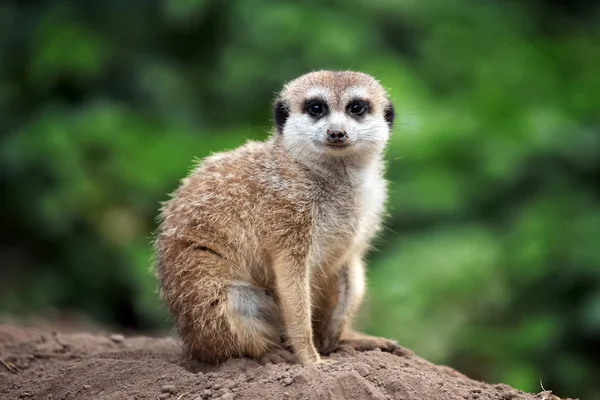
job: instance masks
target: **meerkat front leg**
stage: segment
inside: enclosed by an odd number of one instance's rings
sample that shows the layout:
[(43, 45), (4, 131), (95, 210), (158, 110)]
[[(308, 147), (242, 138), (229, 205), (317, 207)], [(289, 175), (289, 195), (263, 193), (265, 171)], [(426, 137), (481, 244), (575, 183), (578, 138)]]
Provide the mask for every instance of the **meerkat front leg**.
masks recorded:
[(355, 255), (341, 268), (337, 281), (337, 289), (338, 293), (337, 300), (328, 318), (324, 320), (321, 326), (319, 352), (324, 355), (336, 350), (340, 344), (346, 344), (358, 350), (370, 350), (379, 349), (390, 352), (398, 347), (396, 342), (388, 339), (366, 335), (351, 329), (352, 320), (362, 301), (365, 290), (365, 274), (363, 261), (360, 256)]
[(308, 262), (304, 260), (289, 256), (284, 256), (275, 261), (274, 268), (276, 279), (276, 287), (280, 304), (282, 318), (288, 343), (296, 357), (298, 362), (305, 364), (322, 363), (321, 359), (314, 345), (312, 334), (311, 316), (310, 280)]

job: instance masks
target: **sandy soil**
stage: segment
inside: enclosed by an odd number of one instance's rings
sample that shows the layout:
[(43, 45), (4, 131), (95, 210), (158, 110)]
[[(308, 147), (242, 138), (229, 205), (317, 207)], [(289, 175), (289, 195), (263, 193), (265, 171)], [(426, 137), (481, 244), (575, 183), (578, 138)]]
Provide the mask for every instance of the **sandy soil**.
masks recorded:
[(338, 364), (320, 367), (285, 364), (274, 364), (261, 365), (249, 359), (233, 359), (217, 367), (191, 362), (183, 357), (180, 345), (172, 338), (124, 337), (118, 334), (58, 333), (39, 329), (0, 324), (0, 400), (23, 399), (59, 400), (64, 399), (169, 399), (173, 400), (228, 399), (334, 399), (364, 400), (368, 399), (437, 400), (451, 399), (472, 400), (559, 400), (549, 392), (527, 394), (502, 384), (492, 385), (472, 380), (450, 368), (434, 365), (416, 356), (410, 350), (402, 349), (394, 354), (375, 352), (357, 353), (350, 349), (335, 353), (330, 357), (341, 360)]

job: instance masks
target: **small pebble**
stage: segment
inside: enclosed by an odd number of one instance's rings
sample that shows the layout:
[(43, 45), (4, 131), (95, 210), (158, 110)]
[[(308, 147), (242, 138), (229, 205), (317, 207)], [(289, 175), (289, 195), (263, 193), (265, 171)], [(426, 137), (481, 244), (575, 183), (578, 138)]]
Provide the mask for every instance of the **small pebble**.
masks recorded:
[(163, 385), (161, 388), (161, 390), (163, 393), (174, 394), (176, 393), (176, 389), (175, 386), (171, 385)]
[(119, 334), (114, 334), (109, 337), (114, 343), (122, 343), (125, 339), (125, 337), (123, 335)]
[(170, 393), (163, 393), (158, 396), (158, 399), (162, 400), (167, 399), (170, 397)]
[(47, 354), (62, 352), (64, 348), (61, 344), (54, 342), (46, 342), (36, 345), (35, 350), (35, 354), (36, 354), (49, 355)]
[(283, 382), (285, 386), (288, 386), (292, 384), (293, 383), (293, 379), (290, 377), (286, 377), (288, 378), (283, 379)]
[(234, 388), (237, 384), (232, 380), (227, 380), (223, 383), (223, 387), (227, 389), (231, 389)]
[(234, 399), (234, 395), (231, 393), (227, 393), (220, 397), (219, 396), (219, 400), (232, 400)]
[(85, 385), (83, 385), (83, 389), (87, 390), (91, 388), (91, 385), (87, 384)]
[(354, 370), (356, 370), (361, 377), (365, 377), (366, 376), (370, 373), (371, 369), (368, 365), (361, 363), (359, 363), (354, 366)]
[(213, 393), (213, 398), (219, 398), (228, 393), (228, 390), (223, 388), (220, 389)]
[(299, 383), (304, 384), (308, 383), (310, 381), (309, 376), (304, 370), (303, 372), (301, 372), (296, 375), (295, 374), (294, 381), (295, 381)]

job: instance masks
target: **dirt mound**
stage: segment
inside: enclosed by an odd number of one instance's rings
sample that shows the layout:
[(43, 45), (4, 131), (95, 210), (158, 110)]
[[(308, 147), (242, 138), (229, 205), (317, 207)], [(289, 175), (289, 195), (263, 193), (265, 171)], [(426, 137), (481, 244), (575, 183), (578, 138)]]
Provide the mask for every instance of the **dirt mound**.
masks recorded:
[(284, 364), (268, 364), (263, 366), (249, 359), (233, 359), (217, 367), (190, 362), (182, 356), (181, 346), (172, 338), (124, 337), (120, 335), (96, 335), (85, 333), (64, 334), (8, 325), (0, 325), (0, 399), (116, 399), (160, 399), (183, 400), (218, 399), (351, 399), (355, 400), (372, 399), (434, 400), (453, 399), (477, 400), (558, 399), (548, 392), (534, 395), (515, 390), (505, 385), (492, 385), (472, 380), (450, 368), (432, 364), (403, 349), (393, 354), (378, 352), (357, 353), (349, 349), (330, 356), (341, 361), (337, 364), (319, 367)]

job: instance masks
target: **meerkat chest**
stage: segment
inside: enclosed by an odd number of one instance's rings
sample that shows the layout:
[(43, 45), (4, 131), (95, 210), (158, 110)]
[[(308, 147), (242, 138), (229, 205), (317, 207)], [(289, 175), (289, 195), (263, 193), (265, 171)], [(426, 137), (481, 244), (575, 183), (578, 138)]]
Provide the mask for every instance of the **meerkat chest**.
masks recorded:
[(367, 175), (360, 185), (360, 207), (359, 220), (355, 240), (356, 245), (364, 244), (366, 246), (379, 230), (381, 226), (381, 222), (387, 196), (387, 185), (381, 174), (376, 172)]
[(316, 207), (311, 234), (311, 251), (314, 262), (322, 266), (332, 264), (343, 255), (354, 239), (359, 222), (357, 210), (353, 206), (353, 200), (349, 200), (342, 204), (338, 202), (320, 204)]
[(315, 261), (324, 264), (338, 265), (353, 251), (362, 252), (379, 229), (381, 216), (386, 196), (386, 189), (385, 182), (380, 175), (373, 173), (365, 173), (344, 186), (340, 185), (326, 201), (319, 202), (316, 209), (312, 234), (313, 254)]

